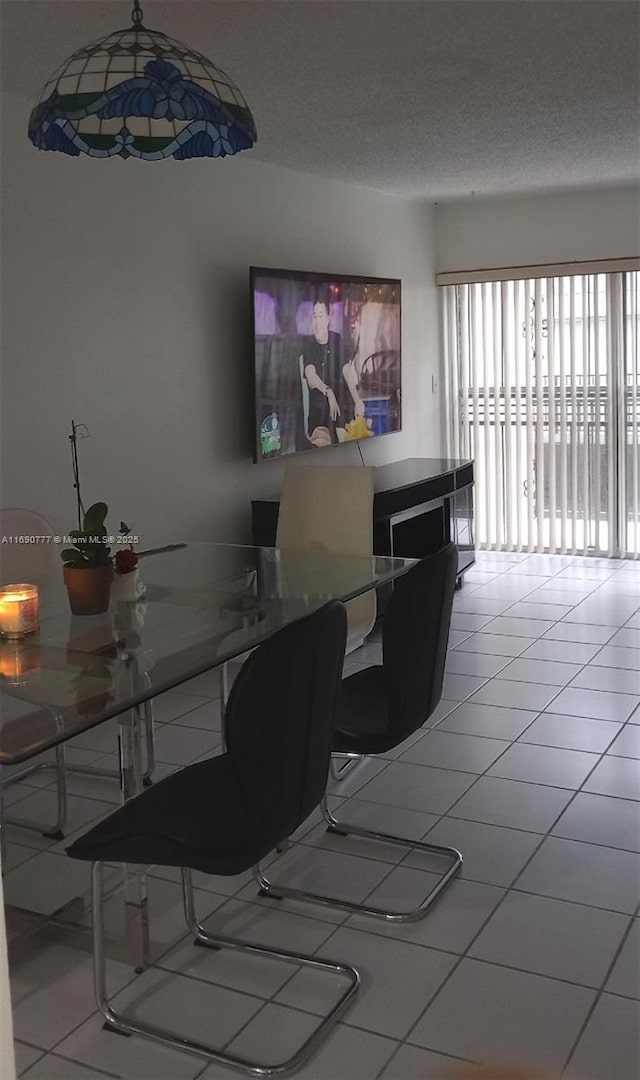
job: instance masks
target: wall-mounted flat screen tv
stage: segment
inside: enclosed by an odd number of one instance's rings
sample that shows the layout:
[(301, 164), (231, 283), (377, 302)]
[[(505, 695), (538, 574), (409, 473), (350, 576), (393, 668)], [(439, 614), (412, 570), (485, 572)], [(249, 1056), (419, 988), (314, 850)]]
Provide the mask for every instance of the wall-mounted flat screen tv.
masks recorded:
[(254, 321), (255, 393), (255, 461), (262, 461), (309, 449), (397, 432), (401, 429), (401, 284), (399, 280), (258, 268), (250, 268)]

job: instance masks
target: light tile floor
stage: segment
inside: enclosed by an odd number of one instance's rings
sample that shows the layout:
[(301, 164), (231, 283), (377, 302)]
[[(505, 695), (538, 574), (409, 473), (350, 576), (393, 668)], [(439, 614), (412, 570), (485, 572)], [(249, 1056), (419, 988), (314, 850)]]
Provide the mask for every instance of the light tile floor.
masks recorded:
[[(358, 1001), (300, 1077), (311, 1080), (426, 1080), (454, 1075), (465, 1061), (517, 1062), (576, 1080), (637, 1080), (640, 1075), (640, 563), (533, 555), (482, 553), (456, 600), (443, 700), (425, 729), (384, 758), (368, 761), (332, 790), (336, 809), (346, 818), (461, 848), (465, 859), (462, 873), (422, 922), (392, 926), (314, 906), (259, 899), (248, 874), (234, 880), (196, 876), (198, 906), (205, 922), (224, 931), (352, 962), (362, 970), (363, 987)], [(130, 1080), (220, 1080), (238, 1075), (187, 1055), (105, 1032), (93, 1004), (88, 916), (79, 911), (80, 926), (55, 929), (44, 917), (88, 888), (88, 868), (65, 857), (65, 845), (13, 828), (5, 884), (7, 903), (39, 910), (41, 918), (8, 912), (18, 1065), (27, 1080), (86, 1080), (117, 1076)], [(336, 987), (282, 965), (194, 949), (183, 929), (177, 875), (159, 868), (149, 876), (153, 955), (162, 968), (136, 977), (122, 956), (108, 965), (112, 988), (154, 1018), (248, 1055), (288, 1054), (299, 1044), (331, 1001)], [(327, 835), (313, 814), (273, 875), (395, 905), (421, 899), (433, 882), (435, 866), (418, 853)], [(159, 776), (220, 748), (216, 676), (206, 675), (164, 697), (157, 705)], [(117, 800), (114, 782), (72, 778), (71, 834), (82, 832)], [(49, 773), (12, 787), (9, 800), (24, 814), (44, 816), (55, 808)], [(76, 739), (75, 760), (115, 764), (113, 724)], [(346, 660), (347, 672), (379, 660), (381, 647), (375, 639)], [(107, 924), (115, 936), (123, 916), (119, 898), (107, 903)]]

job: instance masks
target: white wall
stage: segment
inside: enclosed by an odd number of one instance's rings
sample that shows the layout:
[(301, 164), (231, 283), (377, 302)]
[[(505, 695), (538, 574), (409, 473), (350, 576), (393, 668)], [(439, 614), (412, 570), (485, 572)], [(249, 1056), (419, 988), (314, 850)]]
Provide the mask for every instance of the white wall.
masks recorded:
[(475, 199), (438, 205), (436, 212), (436, 267), (438, 271), (471, 269), (630, 256), (640, 254), (640, 188), (585, 191), (525, 198)]
[[(0, 1077), (4, 1080), (15, 1080), (15, 1065), (11, 1000), (7, 952), (7, 941), (3, 897), (2, 873), (0, 873)], [(0, 870), (1, 872), (1, 852), (0, 854)]]
[[(79, 445), (85, 501), (107, 500), (114, 527), (122, 517), (142, 534), (244, 541), (249, 538), (250, 498), (279, 490), (282, 464), (252, 465), (252, 353), (248, 272), (249, 264), (399, 277), (403, 285), (403, 432), (362, 444), (369, 464), (440, 453), (439, 398), (431, 394), (431, 373), (437, 371), (439, 358), (431, 210), (420, 205), (340, 183), (261, 164), (246, 153), (221, 161), (168, 162), (98, 161), (36, 151), (26, 139), (29, 102), (5, 97), (3, 104), (2, 199), (2, 463), (0, 504), (33, 507), (58, 522), (62, 513), (72, 528), (74, 504), (67, 436), (71, 418), (87, 423), (92, 437)], [(352, 445), (302, 454), (296, 463), (358, 463), (357, 447)]]

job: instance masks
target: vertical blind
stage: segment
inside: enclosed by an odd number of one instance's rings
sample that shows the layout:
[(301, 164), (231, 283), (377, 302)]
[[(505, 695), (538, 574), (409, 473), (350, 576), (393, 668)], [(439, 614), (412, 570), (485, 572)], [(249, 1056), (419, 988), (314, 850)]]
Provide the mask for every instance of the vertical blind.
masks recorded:
[(640, 383), (638, 339), (640, 276), (636, 270), (622, 273), (593, 273), (451, 285), (443, 287), (445, 343), (450, 454), (475, 459), (477, 540), (481, 548), (634, 556), (640, 555), (639, 477)]

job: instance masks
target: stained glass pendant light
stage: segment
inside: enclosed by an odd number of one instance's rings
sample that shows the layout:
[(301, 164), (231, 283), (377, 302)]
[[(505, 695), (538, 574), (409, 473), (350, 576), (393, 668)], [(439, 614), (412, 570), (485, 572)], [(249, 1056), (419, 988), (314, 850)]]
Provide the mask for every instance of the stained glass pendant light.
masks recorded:
[(29, 119), (28, 137), (38, 149), (59, 151), (74, 156), (83, 153), (95, 158), (132, 157), (148, 160), (224, 157), (252, 147), (257, 137), (253, 117), (240, 90), (220, 68), (194, 49), (144, 25), (139, 0), (134, 0), (131, 27), (113, 33), (76, 51), (49, 79)]

